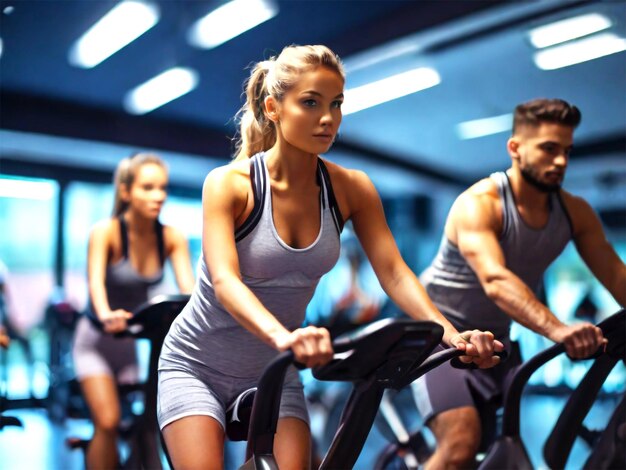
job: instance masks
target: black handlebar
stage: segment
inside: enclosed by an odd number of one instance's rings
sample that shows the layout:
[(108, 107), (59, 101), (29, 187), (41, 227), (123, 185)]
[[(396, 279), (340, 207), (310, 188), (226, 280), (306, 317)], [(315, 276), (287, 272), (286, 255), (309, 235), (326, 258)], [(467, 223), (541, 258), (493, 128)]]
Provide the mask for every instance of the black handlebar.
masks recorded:
[[(313, 374), (318, 380), (349, 381), (357, 383), (343, 414), (347, 416), (356, 412), (358, 416), (349, 423), (348, 418), (335, 437), (333, 444), (322, 467), (331, 469), (335, 465), (348, 468), (358, 455), (372, 424), (385, 388), (401, 389), (428, 371), (454, 357), (463, 356), (465, 352), (455, 349), (449, 349), (430, 355), (440, 343), (443, 335), (443, 326), (433, 322), (418, 322), (408, 319), (387, 319), (375, 322), (336, 339), (333, 343), (334, 357), (327, 365), (313, 368)], [(287, 368), (294, 363), (294, 353), (289, 350), (278, 355), (267, 365), (259, 381), (252, 408), (248, 437), (247, 460), (254, 456), (271, 455), (278, 418), (283, 382)], [(346, 451), (345, 446), (349, 441), (352, 448)]]
[[(519, 436), (520, 422), (520, 406), (523, 389), (533, 373), (543, 365), (555, 357), (565, 352), (565, 345), (560, 343), (552, 346), (538, 354), (520, 366), (514, 376), (505, 396), (503, 425), (502, 426), (502, 434), (506, 436)], [(625, 338), (624, 334), (625, 310), (621, 310), (596, 325), (603, 330), (603, 334), (608, 340), (606, 351), (601, 349), (586, 359), (596, 358), (604, 354), (620, 359), (624, 359)]]
[(133, 311), (133, 316), (127, 322), (127, 331), (131, 336), (138, 337), (144, 337), (156, 330), (168, 329), (174, 318), (179, 314), (190, 299), (190, 295), (184, 294), (176, 294), (174, 295), (158, 295), (148, 300)]
[[(145, 337), (150, 336), (151, 332), (168, 327), (173, 319), (180, 312), (190, 299), (190, 295), (186, 294), (175, 294), (173, 295), (158, 295), (151, 298), (133, 310), (132, 317), (127, 320), (127, 329), (121, 332), (112, 334), (117, 337)], [(99, 329), (104, 331), (104, 325), (90, 309), (87, 314), (92, 323)]]

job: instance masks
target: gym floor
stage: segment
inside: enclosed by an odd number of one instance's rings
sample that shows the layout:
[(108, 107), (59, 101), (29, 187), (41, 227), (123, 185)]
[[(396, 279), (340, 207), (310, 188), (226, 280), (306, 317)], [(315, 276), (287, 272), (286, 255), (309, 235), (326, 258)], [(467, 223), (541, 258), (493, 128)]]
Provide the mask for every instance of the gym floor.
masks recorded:
[[(33, 470), (37, 469), (64, 470), (83, 469), (82, 457), (78, 451), (72, 452), (66, 449), (64, 442), (67, 436), (89, 436), (91, 432), (91, 425), (87, 420), (77, 419), (68, 419), (62, 424), (56, 424), (49, 420), (44, 409), (9, 410), (6, 415), (19, 417), (24, 424), (23, 428), (8, 427), (0, 432), (0, 466), (5, 470)], [(521, 415), (522, 437), (535, 468), (540, 469), (546, 467), (542, 459), (542, 446), (564, 403), (565, 397), (530, 394), (523, 399)], [(376, 457), (386, 442), (375, 427), (370, 434), (355, 469), (370, 470)], [(602, 427), (616, 404), (616, 399), (606, 398), (596, 403), (585, 423), (591, 427)], [(578, 468), (585, 458), (588, 452), (584, 444), (577, 442), (566, 468)], [(245, 448), (241, 443), (229, 444), (229, 455), (233, 463), (227, 465), (228, 470), (237, 468), (235, 459), (242, 454)]]

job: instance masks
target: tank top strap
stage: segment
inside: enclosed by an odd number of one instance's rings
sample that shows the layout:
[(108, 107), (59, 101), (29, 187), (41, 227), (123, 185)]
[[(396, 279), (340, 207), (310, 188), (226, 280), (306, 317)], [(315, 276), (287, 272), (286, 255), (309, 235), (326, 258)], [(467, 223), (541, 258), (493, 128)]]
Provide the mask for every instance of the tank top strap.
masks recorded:
[(562, 190), (557, 190), (554, 196), (558, 202), (558, 205), (561, 209), (567, 221), (569, 227), (570, 237), (573, 238), (574, 236), (574, 229), (572, 220), (569, 212), (562, 197)]
[(161, 224), (159, 220), (155, 220), (155, 231), (157, 239), (157, 245), (159, 256), (161, 266), (164, 266), (166, 257), (165, 254), (164, 231), (163, 225)]
[(500, 198), (502, 209), (502, 230), (500, 236), (500, 238), (504, 237), (508, 232), (512, 223), (511, 218), (511, 213), (515, 214), (516, 212), (511, 212), (511, 208), (515, 208), (515, 204), (510, 185), (510, 180), (505, 172), (495, 172), (490, 175), (490, 177), (496, 184)]
[(122, 247), (122, 255), (123, 259), (128, 259), (128, 237), (127, 226), (125, 221), (123, 215), (119, 215), (118, 218), (120, 228), (120, 232)]
[[(162, 267), (165, 263), (166, 256), (165, 252), (164, 233), (164, 227), (157, 219), (155, 222), (155, 232), (157, 240), (157, 247), (159, 255), (160, 264)], [(128, 249), (129, 251), (128, 232), (127, 225), (122, 215), (118, 216), (122, 246), (122, 258), (128, 260), (129, 258)]]
[(254, 206), (252, 211), (245, 221), (235, 232), (235, 239), (237, 243), (248, 235), (260, 221), (263, 210), (265, 194), (267, 185), (266, 174), (262, 160), (263, 153), (259, 153), (250, 158), (250, 177), (253, 193)]
[(322, 159), (318, 157), (318, 165), (319, 175), (322, 181), (322, 199), (323, 207), (327, 207), (325, 201), (328, 201), (328, 206), (331, 212), (335, 226), (339, 235), (341, 234), (345, 222), (341, 213), (333, 191), (331, 179), (326, 166)]

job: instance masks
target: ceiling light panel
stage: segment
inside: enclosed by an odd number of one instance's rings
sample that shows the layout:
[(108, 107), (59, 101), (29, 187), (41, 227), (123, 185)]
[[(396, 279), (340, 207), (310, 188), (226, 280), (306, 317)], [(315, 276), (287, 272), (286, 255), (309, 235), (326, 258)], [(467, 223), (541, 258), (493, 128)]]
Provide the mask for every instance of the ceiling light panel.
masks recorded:
[(70, 63), (75, 66), (85, 68), (90, 68), (94, 67), (136, 39), (150, 29), (158, 22), (160, 14), (158, 6), (150, 3), (128, 0), (119, 3), (96, 23), (82, 36), (76, 41), (70, 50), (68, 58)]
[(456, 131), (459, 138), (463, 140), (472, 139), (494, 134), (511, 131), (512, 127), (513, 117), (511, 113), (507, 114), (467, 121), (457, 124)]
[(344, 96), (344, 103), (342, 107), (343, 116), (369, 108), (437, 85), (442, 81), (436, 70), (425, 67), (421, 67), (354, 88), (345, 91)]
[(124, 107), (126, 111), (132, 114), (145, 114), (159, 107), (188, 93), (197, 87), (199, 80), (198, 73), (193, 69), (181, 67), (177, 67), (168, 70), (156, 76), (128, 92), (124, 100)]
[(626, 39), (615, 34), (611, 33), (602, 33), (581, 39), (538, 51), (534, 55), (533, 59), (537, 67), (543, 70), (552, 70), (573, 65), (624, 51), (626, 50)]
[(559, 21), (546, 25), (535, 28), (529, 31), (529, 39), (533, 46), (540, 49), (582, 37), (607, 29), (612, 26), (611, 20), (605, 16), (598, 13), (591, 13)]
[(188, 33), (188, 40), (191, 45), (205, 49), (214, 48), (274, 17), (278, 14), (279, 8), (272, 0), (233, 0), (212, 11), (192, 25)]

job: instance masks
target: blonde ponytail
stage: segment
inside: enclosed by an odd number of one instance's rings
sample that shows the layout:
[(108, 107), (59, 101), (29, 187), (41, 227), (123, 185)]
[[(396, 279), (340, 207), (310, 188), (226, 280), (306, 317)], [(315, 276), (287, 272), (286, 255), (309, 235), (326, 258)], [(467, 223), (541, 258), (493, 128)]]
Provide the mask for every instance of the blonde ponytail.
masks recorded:
[(271, 61), (263, 61), (255, 65), (250, 76), (246, 82), (246, 102), (239, 112), (240, 138), (237, 148), (236, 160), (247, 158), (257, 153), (272, 147), (276, 140), (276, 132), (275, 125), (265, 114), (264, 100), (268, 95), (266, 84), (266, 79), (270, 69), (270, 65)]

